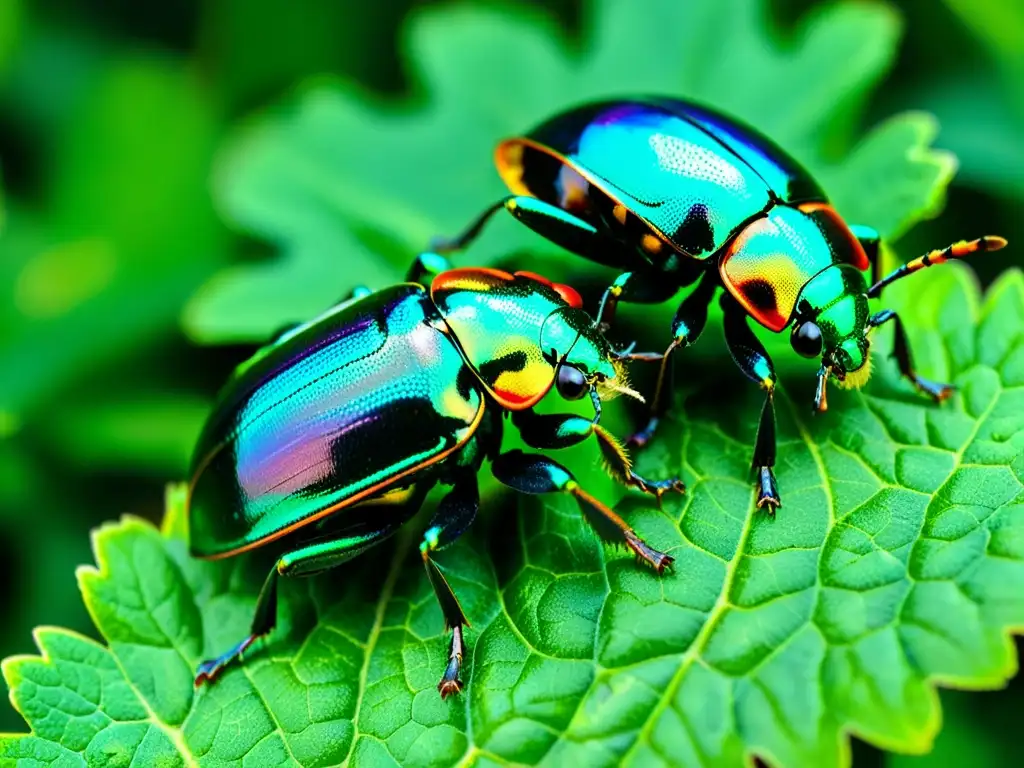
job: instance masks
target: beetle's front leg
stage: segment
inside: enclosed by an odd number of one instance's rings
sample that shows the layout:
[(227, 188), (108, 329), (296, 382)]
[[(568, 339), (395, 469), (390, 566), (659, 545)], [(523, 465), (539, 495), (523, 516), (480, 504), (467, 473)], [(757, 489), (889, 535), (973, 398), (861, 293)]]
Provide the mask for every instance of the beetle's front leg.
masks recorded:
[(537, 414), (531, 410), (513, 412), (512, 421), (527, 444), (538, 449), (558, 449), (578, 444), (593, 435), (596, 439), (610, 474), (621, 483), (652, 495), (659, 500), (668, 491), (685, 493), (685, 484), (677, 478), (655, 481), (646, 479), (635, 472), (627, 451), (615, 437), (594, 420), (570, 414)]
[(583, 490), (567, 468), (544, 456), (513, 450), (497, 457), (492, 466), (493, 473), (500, 482), (520, 492), (529, 494), (566, 493), (575, 499), (585, 519), (602, 540), (609, 543), (626, 545), (640, 560), (649, 563), (659, 574), (674, 561), (672, 557), (651, 547), (638, 536), (619, 515)]
[(463, 632), (462, 627), (468, 623), (456, 596), (432, 557), (432, 553), (453, 543), (470, 525), (476, 516), (479, 506), (479, 492), (475, 469), (466, 469), (457, 475), (452, 489), (441, 501), (420, 545), (420, 550), (429, 581), (441, 608), (447, 630), (452, 632), (448, 664), (437, 687), (443, 699), (461, 691), (463, 685), (460, 676), (464, 653)]
[(724, 319), (726, 342), (733, 359), (745, 375), (764, 389), (766, 395), (759, 422), (752, 463), (758, 492), (757, 508), (766, 507), (769, 514), (774, 514), (776, 509), (782, 506), (773, 469), (776, 457), (776, 429), (773, 399), (776, 377), (773, 364), (764, 347), (749, 328), (744, 310), (730, 295), (724, 294), (721, 302), (725, 312)]
[(614, 322), (619, 302), (646, 304), (656, 304), (664, 302), (671, 298), (679, 289), (678, 284), (669, 276), (648, 271), (632, 271), (621, 274), (605, 291), (600, 302), (595, 323), (603, 332), (609, 330)]
[(936, 402), (941, 402), (945, 400), (955, 391), (953, 386), (935, 382), (917, 375), (914, 369), (912, 357), (905, 329), (896, 312), (892, 310), (885, 310), (872, 315), (869, 319), (868, 324), (869, 328), (875, 328), (891, 321), (895, 327), (893, 355), (896, 359), (900, 371), (903, 376), (911, 381), (918, 390), (929, 396)]
[(709, 306), (714, 296), (717, 284), (717, 273), (709, 270), (702, 277), (695, 288), (681, 303), (672, 322), (672, 340), (662, 357), (654, 395), (652, 399), (649, 419), (646, 425), (627, 439), (627, 445), (631, 446), (642, 447), (651, 439), (660, 421), (667, 412), (672, 401), (673, 380), (674, 376), (671, 364), (671, 356), (675, 350), (686, 347), (694, 343), (703, 331), (706, 324)]

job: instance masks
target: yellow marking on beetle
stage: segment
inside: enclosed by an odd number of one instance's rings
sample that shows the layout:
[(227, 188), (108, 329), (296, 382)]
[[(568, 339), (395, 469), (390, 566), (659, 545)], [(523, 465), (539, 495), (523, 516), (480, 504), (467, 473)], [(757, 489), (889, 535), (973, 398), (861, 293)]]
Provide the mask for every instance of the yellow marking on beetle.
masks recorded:
[(861, 368), (855, 371), (847, 373), (843, 379), (838, 382), (839, 388), (848, 389), (858, 389), (865, 385), (870, 378), (872, 371), (872, 357), (869, 351), (864, 364)]
[(513, 193), (517, 195), (529, 194), (529, 190), (523, 182), (524, 168), (523, 160), (525, 149), (524, 144), (514, 140), (501, 142), (496, 148), (494, 159), (500, 176)]
[(950, 245), (943, 249), (934, 250), (909, 262), (907, 266), (907, 271), (912, 272), (931, 265), (941, 264), (953, 259), (959, 259), (977, 252), (998, 250), (1006, 245), (1006, 239), (995, 236), (990, 236), (971, 241), (961, 240)]
[(613, 208), (613, 215), (620, 225), (625, 225), (626, 223), (628, 212), (625, 206), (621, 204), (615, 204)]

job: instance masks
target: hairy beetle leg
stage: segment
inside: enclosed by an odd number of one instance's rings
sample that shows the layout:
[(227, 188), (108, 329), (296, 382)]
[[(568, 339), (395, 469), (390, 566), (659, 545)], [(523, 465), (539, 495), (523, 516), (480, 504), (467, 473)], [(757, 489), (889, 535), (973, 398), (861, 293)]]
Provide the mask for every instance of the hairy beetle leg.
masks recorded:
[(685, 485), (678, 477), (664, 480), (649, 480), (634, 471), (631, 458), (620, 441), (595, 421), (578, 416), (559, 414), (537, 414), (530, 410), (513, 413), (512, 420), (525, 442), (532, 447), (546, 449), (558, 449), (577, 444), (592, 436), (597, 440), (606, 468), (615, 479), (625, 485), (654, 496), (659, 500), (668, 491), (685, 493)]
[(626, 545), (637, 557), (639, 561), (646, 563), (653, 567), (658, 574), (662, 574), (666, 568), (670, 568), (675, 559), (672, 557), (651, 547), (631, 530), (625, 533), (625, 541)]
[(520, 492), (529, 494), (566, 493), (574, 498), (584, 518), (601, 540), (607, 543), (624, 545), (640, 559), (650, 565), (660, 574), (674, 561), (672, 557), (649, 546), (636, 533), (619, 515), (584, 490), (567, 468), (544, 456), (513, 450), (499, 456), (492, 465), (493, 474), (500, 482)]

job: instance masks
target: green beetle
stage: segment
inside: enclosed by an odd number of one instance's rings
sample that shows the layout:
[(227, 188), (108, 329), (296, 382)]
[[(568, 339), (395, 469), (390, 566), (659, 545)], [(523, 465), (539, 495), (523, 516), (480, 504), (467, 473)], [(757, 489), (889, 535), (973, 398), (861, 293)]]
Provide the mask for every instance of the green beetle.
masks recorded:
[[(606, 292), (597, 315), (601, 327), (609, 327), (618, 302), (658, 303), (697, 283), (680, 305), (672, 324), (672, 339), (664, 353), (636, 353), (629, 357), (662, 364), (648, 422), (628, 443), (641, 446), (651, 438), (670, 401), (670, 358), (675, 349), (692, 344), (703, 331), (711, 301), (720, 290), (728, 349), (744, 375), (766, 390), (753, 454), (758, 506), (773, 511), (782, 504), (773, 472), (776, 455), (773, 395), (776, 379), (773, 361), (749, 327), (748, 318), (777, 333), (791, 327), (790, 342), (799, 355), (820, 359), (815, 406), (826, 409), (826, 383), (831, 376), (846, 386), (860, 386), (869, 374), (869, 333), (886, 322), (895, 326), (895, 354), (902, 374), (932, 399), (944, 400), (953, 390), (916, 374), (902, 324), (892, 310), (871, 314), (867, 302), (891, 282), (920, 268), (1006, 245), (1004, 238), (991, 236), (933, 251), (881, 280), (878, 271), (879, 235), (869, 227), (847, 225), (812, 176), (772, 141), (749, 126), (703, 106), (678, 99), (645, 96), (581, 105), (556, 115), (525, 134), (500, 142), (494, 155), (498, 171), (512, 194), (492, 205), (458, 237), (435, 242), (435, 251), (450, 252), (467, 246), (494, 212), (505, 209), (539, 234), (577, 254), (622, 272)], [(870, 289), (862, 272), (871, 269), (874, 284)]]
[[(198, 667), (196, 685), (211, 679), (275, 624), (278, 576), (310, 575), (343, 563), (390, 536), (418, 510), (426, 494), (437, 482), (453, 486), (440, 502), (419, 550), (451, 636), (449, 661), (438, 686), (442, 698), (459, 691), (465, 617), (455, 594), (432, 559), (433, 552), (452, 543), (473, 522), (479, 503), (477, 472), (486, 458), (499, 482), (525, 493), (567, 493), (575, 498), (585, 518), (603, 540), (623, 544), (660, 573), (673, 558), (648, 546), (609, 508), (583, 490), (567, 469), (543, 455), (500, 451), (503, 415), (509, 413), (527, 445), (543, 449), (562, 448), (595, 436), (611, 473), (625, 484), (660, 498), (668, 490), (683, 492), (680, 480), (649, 481), (636, 474), (622, 445), (599, 424), (602, 394), (626, 390), (616, 359), (572, 288), (530, 274), (484, 269), (447, 270), (440, 256), (420, 257), (407, 282), (375, 293), (363, 291), (312, 321), (288, 331), (237, 369), (223, 390), (195, 449), (189, 492), (190, 548), (197, 558), (223, 558), (277, 541), (284, 551), (261, 589), (250, 634), (233, 648)], [(532, 409), (553, 386), (567, 400), (591, 395), (595, 417), (535, 414)]]

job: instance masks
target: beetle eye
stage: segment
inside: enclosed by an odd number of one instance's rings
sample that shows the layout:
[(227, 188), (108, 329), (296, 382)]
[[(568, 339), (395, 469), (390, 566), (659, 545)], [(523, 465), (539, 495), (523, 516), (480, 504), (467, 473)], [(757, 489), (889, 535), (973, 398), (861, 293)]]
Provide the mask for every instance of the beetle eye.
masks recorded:
[(586, 380), (582, 372), (575, 368), (567, 365), (562, 365), (558, 368), (556, 380), (556, 388), (559, 393), (564, 399), (571, 400), (577, 400), (581, 398), (585, 395), (589, 388)]
[(819, 328), (813, 321), (806, 321), (794, 329), (791, 339), (791, 343), (794, 350), (803, 357), (810, 358), (818, 356), (822, 350), (822, 336)]

